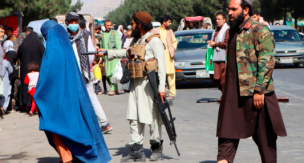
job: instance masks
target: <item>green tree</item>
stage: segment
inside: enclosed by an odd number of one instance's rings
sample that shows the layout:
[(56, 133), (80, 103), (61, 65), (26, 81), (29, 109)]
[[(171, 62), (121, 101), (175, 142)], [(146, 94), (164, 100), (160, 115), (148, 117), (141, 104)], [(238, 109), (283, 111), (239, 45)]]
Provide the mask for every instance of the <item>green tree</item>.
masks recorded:
[(33, 20), (37, 20), (46, 18), (50, 18), (55, 16), (58, 14), (65, 14), (71, 11), (75, 11), (76, 12), (80, 10), (83, 4), (80, 0), (78, 0), (76, 4), (72, 5), (71, 6), (72, 0), (1, 0), (0, 5), (0, 17), (2, 17), (10, 15), (12, 11), (17, 10), (22, 11), (24, 15), (24, 25)]
[(294, 19), (295, 19), (295, 23), (294, 24), (296, 29), (297, 29), (297, 25), (298, 19), (303, 18), (304, 18), (304, 14), (302, 10), (303, 10), (302, 6), (304, 5), (304, 0), (298, 0), (296, 1), (292, 1), (290, 2), (291, 10), (291, 14)]

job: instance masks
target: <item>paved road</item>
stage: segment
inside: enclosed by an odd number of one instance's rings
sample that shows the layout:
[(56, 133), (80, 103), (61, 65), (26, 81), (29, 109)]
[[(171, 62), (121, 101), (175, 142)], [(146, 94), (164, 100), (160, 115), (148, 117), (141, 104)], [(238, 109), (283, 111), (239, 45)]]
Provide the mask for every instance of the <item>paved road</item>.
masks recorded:
[[(193, 83), (183, 82), (178, 84), (177, 97), (172, 108), (174, 116), (177, 118), (176, 123), (178, 136), (178, 140), (177, 144), (182, 155), (178, 157), (173, 146), (169, 145), (168, 138), (163, 127), (164, 149), (165, 159), (160, 162), (167, 163), (216, 163), (217, 147), (217, 139), (215, 136), (218, 111), (218, 103), (201, 104), (197, 104), (196, 100), (203, 97), (220, 97), (220, 92), (212, 86), (210, 81)], [(23, 113), (15, 113), (5, 116), (4, 120), (0, 121), (0, 163), (57, 163), (59, 160), (57, 153), (48, 144), (46, 137), (43, 132), (38, 130), (38, 116), (29, 117)], [(304, 82), (304, 68), (296, 68), (291, 66), (282, 68), (276, 68), (274, 73), (276, 92), (278, 96), (289, 96), (290, 102), (286, 104), (280, 104), (281, 109), (287, 130), (289, 136), (282, 138), (278, 138), (278, 163), (302, 163), (304, 160), (303, 152), (304, 154), (304, 111), (303, 107), (304, 87), (303, 80)], [(114, 129), (112, 133), (104, 135), (110, 152), (113, 158), (111, 162), (118, 163), (122, 155), (127, 155), (128, 151), (124, 146), (130, 139), (128, 122), (125, 118), (126, 114), (128, 95), (122, 95), (111, 97), (101, 94), (98, 98), (102, 104), (109, 120)], [(261, 162), (259, 156), (258, 150), (252, 139), (241, 140), (235, 162), (238, 163), (257, 163)], [(149, 156), (149, 138), (146, 136), (144, 145), (146, 155)], [(146, 131), (146, 135), (148, 135), (148, 125)]]

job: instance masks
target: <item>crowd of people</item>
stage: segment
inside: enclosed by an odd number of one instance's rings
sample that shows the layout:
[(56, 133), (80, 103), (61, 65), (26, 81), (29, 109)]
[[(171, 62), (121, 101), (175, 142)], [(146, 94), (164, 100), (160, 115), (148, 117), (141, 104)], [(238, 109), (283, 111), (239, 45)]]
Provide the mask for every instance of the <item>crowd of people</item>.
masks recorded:
[[(169, 15), (165, 15), (160, 18), (161, 26), (153, 29), (152, 23), (152, 16), (146, 12), (139, 12), (133, 15), (131, 24), (125, 29), (121, 24), (115, 31), (111, 20), (105, 20), (103, 27), (97, 25), (94, 31), (86, 31), (86, 21), (82, 15), (70, 11), (66, 16), (65, 21), (67, 29), (57, 23), (56, 19), (50, 19), (42, 25), (41, 32), (47, 43), (44, 47), (36, 32), (28, 26), (17, 38), (13, 35), (12, 28), (0, 25), (0, 38), (4, 39), (0, 51), (0, 91), (1, 119), (4, 114), (15, 112), (15, 109), (28, 112), (29, 116), (39, 115), (39, 129), (45, 132), (50, 144), (58, 153), (63, 163), (80, 162), (105, 163), (111, 160), (103, 134), (113, 130), (96, 95), (105, 94), (112, 96), (125, 93), (130, 93), (127, 110), (127, 119), (129, 119), (131, 139), (126, 147), (130, 148), (130, 153), (121, 159), (121, 162), (130, 162), (147, 161), (143, 147), (145, 125), (149, 124), (151, 150), (150, 161), (157, 161), (162, 158), (163, 144), (161, 129), (162, 123), (160, 113), (154, 100), (154, 95), (148, 79), (144, 74), (150, 70), (157, 70), (158, 86), (158, 94), (162, 100), (175, 100), (176, 91), (174, 57), (178, 44), (171, 27), (172, 19)], [(229, 5), (229, 15), (230, 27), (227, 23), (226, 13), (220, 12), (216, 14), (216, 22), (217, 26), (208, 45), (214, 49), (214, 74), (210, 76), (212, 81), (222, 93), (219, 111), (217, 131), (218, 143), (218, 163), (224, 163), (233, 162), (240, 139), (252, 136), (259, 149), (263, 163), (276, 162), (276, 142), (277, 136), (287, 136), (286, 131), (274, 90), (272, 75), (274, 64), (273, 50), (275, 45), (267, 23), (260, 16), (258, 12), (253, 12), (252, 7), (253, 0), (230, 0)], [(122, 90), (119, 90), (118, 83), (113, 81), (116, 65), (122, 65), (123, 69), (128, 68), (133, 78), (122, 85)], [(186, 30), (192, 28), (202, 28), (197, 24), (191, 25), (186, 22)], [(95, 55), (83, 55), (95, 51)], [(96, 37), (92, 38), (91, 32), (95, 32)], [(111, 90), (107, 91), (107, 82)]]

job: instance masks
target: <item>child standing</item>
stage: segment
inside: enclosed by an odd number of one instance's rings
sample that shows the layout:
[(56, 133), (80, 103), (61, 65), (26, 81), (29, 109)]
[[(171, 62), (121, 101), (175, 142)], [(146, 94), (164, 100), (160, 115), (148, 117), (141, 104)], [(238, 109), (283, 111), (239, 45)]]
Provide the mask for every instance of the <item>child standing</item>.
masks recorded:
[(94, 77), (93, 81), (94, 85), (95, 93), (97, 95), (99, 95), (103, 93), (103, 91), (99, 84), (100, 84), (100, 81), (102, 78), (101, 70), (99, 64), (98, 65), (98, 60), (94, 60), (92, 64), (93, 73)]
[(37, 112), (37, 108), (35, 102), (33, 98), (34, 95), (36, 90), (36, 86), (38, 81), (39, 75), (39, 71), (38, 73), (39, 68), (38, 64), (35, 62), (30, 62), (27, 66), (29, 72), (26, 76), (24, 82), (24, 83), (28, 85), (28, 92), (30, 95), (32, 99), (32, 104), (31, 109), (29, 113), (29, 116), (32, 116), (35, 110), (36, 113)]

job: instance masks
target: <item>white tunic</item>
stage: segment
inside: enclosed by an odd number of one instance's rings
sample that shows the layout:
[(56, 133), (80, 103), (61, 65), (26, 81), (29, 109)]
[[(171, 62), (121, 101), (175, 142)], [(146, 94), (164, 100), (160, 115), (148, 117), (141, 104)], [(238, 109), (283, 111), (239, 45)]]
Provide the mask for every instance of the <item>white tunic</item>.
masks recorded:
[[(129, 99), (127, 115), (127, 120), (137, 120), (141, 123), (152, 124), (153, 120), (158, 119), (159, 113), (157, 106), (154, 102), (154, 94), (150, 85), (149, 81), (146, 76), (145, 78), (132, 79), (131, 88)], [(145, 60), (150, 60), (148, 59), (156, 58), (158, 62), (158, 75), (159, 81), (158, 92), (165, 92), (166, 68), (164, 55), (165, 55), (164, 47), (162, 41), (158, 38), (153, 38), (146, 46), (146, 51)], [(127, 58), (128, 55), (127, 50), (108, 50), (108, 58), (109, 60), (117, 58)], [(141, 37), (135, 44), (143, 44), (148, 37), (153, 34), (149, 32)]]

